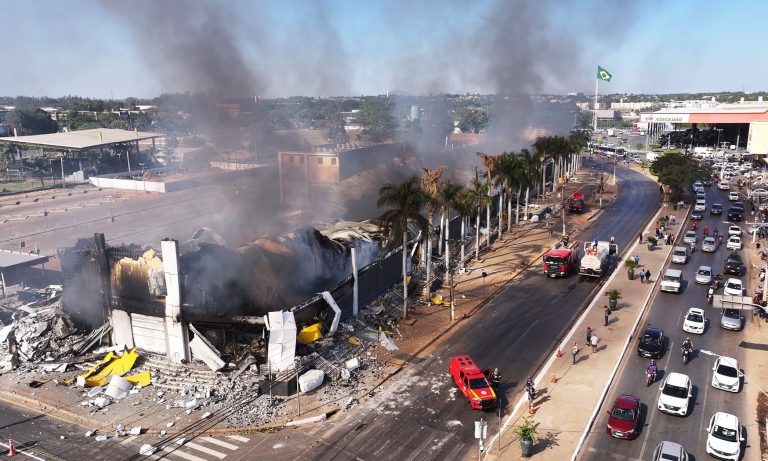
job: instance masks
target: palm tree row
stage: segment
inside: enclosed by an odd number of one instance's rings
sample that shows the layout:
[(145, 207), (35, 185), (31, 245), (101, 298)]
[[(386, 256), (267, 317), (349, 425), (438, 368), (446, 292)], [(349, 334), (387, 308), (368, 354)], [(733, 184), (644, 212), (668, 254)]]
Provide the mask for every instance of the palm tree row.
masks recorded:
[(553, 162), (553, 192), (556, 192), (557, 178), (561, 175), (570, 175), (578, 169), (580, 158), (578, 154), (586, 139), (572, 135), (566, 138), (557, 136), (536, 139), (533, 154), (527, 148), (517, 152), (506, 152), (496, 155), (480, 153), (485, 169), (483, 179), (475, 178), (467, 187), (448, 181), (440, 181), (446, 168), (424, 169), (421, 175), (412, 177), (399, 184), (386, 184), (380, 189), (377, 207), (389, 207), (380, 217), (383, 234), (390, 240), (400, 238), (403, 246), (403, 317), (408, 315), (407, 245), (409, 228), (421, 233), (425, 250), (426, 280), (423, 295), (429, 300), (432, 283), (431, 261), (433, 250), (433, 222), (436, 212), (440, 211), (439, 232), (437, 242), (439, 255), (445, 248), (446, 278), (450, 275), (450, 246), (449, 223), (454, 212), (458, 212), (461, 219), (461, 245), (460, 264), (463, 264), (465, 253), (465, 229), (470, 219), (475, 218), (475, 258), (479, 259), (480, 243), (480, 217), (484, 207), (486, 212), (486, 226), (488, 230), (485, 246), (490, 246), (491, 200), (493, 189), (499, 189), (498, 236), (502, 237), (502, 214), (506, 200), (507, 215), (506, 230), (510, 231), (512, 227), (512, 202), (515, 201), (515, 224), (519, 224), (522, 193), (525, 189), (524, 217), (527, 221), (530, 190), (541, 186), (544, 194), (546, 167)]

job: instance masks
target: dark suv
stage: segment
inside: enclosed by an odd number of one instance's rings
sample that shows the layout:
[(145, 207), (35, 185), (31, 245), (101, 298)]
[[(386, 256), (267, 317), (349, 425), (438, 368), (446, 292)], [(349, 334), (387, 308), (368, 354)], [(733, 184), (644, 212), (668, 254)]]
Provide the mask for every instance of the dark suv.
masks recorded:
[(713, 203), (710, 208), (710, 214), (713, 215), (721, 215), (722, 213), (722, 205), (719, 203)]
[(658, 359), (664, 354), (664, 334), (661, 329), (652, 327), (647, 327), (638, 342), (637, 352), (639, 356)]
[(732, 252), (728, 257), (725, 263), (724, 271), (725, 273), (740, 276), (742, 272), (743, 268), (743, 262), (741, 257), (738, 252)]
[(728, 209), (727, 218), (730, 221), (738, 222), (742, 221), (743, 217), (743, 208), (741, 208), (732, 206)]

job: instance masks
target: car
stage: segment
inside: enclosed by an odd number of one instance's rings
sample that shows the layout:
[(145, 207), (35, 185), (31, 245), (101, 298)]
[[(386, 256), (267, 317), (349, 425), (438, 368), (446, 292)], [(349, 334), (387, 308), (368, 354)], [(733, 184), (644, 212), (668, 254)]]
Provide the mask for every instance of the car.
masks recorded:
[(702, 190), (703, 192), (703, 184), (699, 181), (697, 181), (693, 183), (693, 188), (695, 191)]
[(742, 229), (738, 226), (734, 225), (730, 225), (728, 229), (728, 235), (733, 236), (740, 236), (742, 232)]
[(756, 232), (759, 232), (761, 228), (762, 229), (767, 229), (768, 227), (768, 223), (758, 223), (747, 226), (744, 230), (748, 235), (752, 235)]
[(731, 203), (731, 208), (733, 208), (739, 210), (743, 213), (745, 208), (744, 203), (738, 201), (732, 204)]
[(741, 444), (744, 440), (741, 427), (738, 418), (734, 415), (722, 412), (717, 412), (711, 418), (708, 425), (707, 430), (706, 452), (710, 455), (720, 459), (738, 461), (741, 454)]
[(757, 189), (753, 189), (752, 193), (750, 195), (750, 199), (755, 200), (759, 200), (764, 202), (768, 197), (768, 190), (761, 188)]
[(739, 199), (739, 193), (735, 191), (730, 191), (728, 195), (728, 200), (731, 201), (738, 201)]
[(728, 181), (723, 180), (719, 182), (718, 183), (718, 189), (723, 190), (730, 190), (730, 185)]
[(728, 240), (726, 246), (727, 249), (736, 251), (737, 250), (741, 250), (742, 248), (742, 244), (741, 237), (737, 236), (731, 236)]
[(724, 294), (728, 295), (739, 296), (743, 296), (743, 284), (741, 280), (736, 278), (728, 278), (724, 286)]
[(490, 410), (496, 408), (497, 400), (496, 395), (488, 380), (486, 375), (475, 363), (468, 355), (453, 356), (449, 363), (448, 371), (458, 389), (469, 402), (471, 408), (481, 410)]
[(686, 231), (686, 232), (683, 239), (684, 243), (689, 244), (696, 244), (697, 242), (697, 235), (695, 231)]
[(704, 310), (699, 308), (691, 307), (688, 310), (685, 316), (682, 329), (686, 332), (696, 334), (703, 334), (705, 330), (706, 320)]
[(664, 350), (664, 335), (663, 330), (653, 327), (647, 327), (639, 340), (637, 351), (639, 356), (656, 359), (662, 357)]
[(689, 248), (685, 247), (678, 246), (673, 248), (672, 258), (671, 259), (672, 263), (681, 264), (686, 264), (688, 259), (688, 249)]
[(723, 356), (718, 356), (712, 369), (713, 373), (711, 384), (715, 388), (735, 393), (739, 392), (741, 384), (741, 379), (744, 375), (739, 368), (738, 361), (734, 358)]
[(724, 329), (738, 331), (743, 328), (743, 320), (744, 318), (741, 312), (741, 309), (728, 308), (724, 308), (722, 311), (720, 325)]
[(717, 244), (715, 239), (713, 238), (715, 237), (707, 237), (703, 239), (702, 244), (702, 251), (707, 252), (715, 252), (717, 248)]
[(690, 379), (687, 375), (675, 372), (668, 373), (659, 389), (662, 391), (658, 398), (657, 407), (662, 412), (675, 415), (684, 416), (688, 413), (689, 405), (689, 400), (692, 395), (691, 391), (692, 387)]
[(691, 213), (691, 220), (699, 221), (703, 219), (703, 215), (701, 211), (695, 210)]
[(626, 394), (622, 394), (617, 397), (612, 406), (607, 412), (609, 416), (606, 426), (606, 432), (613, 437), (628, 440), (634, 439), (637, 435), (637, 431), (640, 420), (641, 407), (639, 398)]
[(742, 272), (743, 267), (743, 263), (742, 259), (740, 255), (737, 251), (732, 251), (726, 260), (724, 268), (724, 273), (740, 276)]
[(713, 215), (721, 215), (722, 213), (722, 204), (718, 203), (713, 203), (710, 207), (710, 214)]
[(664, 273), (661, 280), (660, 289), (662, 291), (674, 293), (680, 293), (681, 288), (683, 279), (682, 275), (682, 271), (675, 269), (667, 268)]
[(698, 269), (695, 278), (695, 282), (700, 284), (704, 284), (708, 285), (708, 284), (712, 283), (712, 277), (713, 279), (712, 271), (710, 266), (701, 265)]
[(661, 441), (654, 450), (652, 461), (688, 461), (688, 456), (686, 451), (680, 444), (669, 441)]
[(706, 200), (704, 199), (697, 199), (694, 208), (695, 211), (699, 211), (703, 212), (706, 211)]
[(729, 221), (733, 221), (738, 222), (742, 221), (743, 217), (743, 209), (740, 209), (737, 207), (730, 206), (728, 210), (727, 217)]

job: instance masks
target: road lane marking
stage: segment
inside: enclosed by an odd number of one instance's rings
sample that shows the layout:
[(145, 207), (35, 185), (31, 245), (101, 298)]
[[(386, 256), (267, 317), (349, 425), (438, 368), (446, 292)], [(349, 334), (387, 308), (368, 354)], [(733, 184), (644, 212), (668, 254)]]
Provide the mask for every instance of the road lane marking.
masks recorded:
[[(23, 455), (29, 457), (38, 461), (46, 461), (46, 460), (35, 455), (34, 452), (30, 452), (19, 449), (16, 449), (16, 455)], [(10, 446), (4, 443), (0, 442), (0, 446), (4, 447), (6, 449), (10, 450)]]
[(236, 435), (226, 435), (227, 438), (245, 443), (250, 441), (250, 439), (248, 438)]
[(223, 459), (226, 458), (226, 454), (220, 452), (204, 446), (193, 442), (186, 442), (185, 446), (199, 451), (215, 457), (219, 459)]
[(161, 450), (171, 455), (174, 455), (185, 459), (189, 461), (208, 461), (204, 459), (187, 453), (179, 451), (179, 446), (165, 446)]
[(221, 440), (216, 439), (211, 437), (203, 436), (204, 437), (199, 437), (198, 440), (203, 440), (220, 446), (226, 448), (230, 450), (236, 450), (240, 447), (239, 446), (231, 444)]
[(122, 445), (124, 445), (129, 443), (133, 441), (138, 437), (136, 436), (131, 436), (122, 440), (117, 444)]

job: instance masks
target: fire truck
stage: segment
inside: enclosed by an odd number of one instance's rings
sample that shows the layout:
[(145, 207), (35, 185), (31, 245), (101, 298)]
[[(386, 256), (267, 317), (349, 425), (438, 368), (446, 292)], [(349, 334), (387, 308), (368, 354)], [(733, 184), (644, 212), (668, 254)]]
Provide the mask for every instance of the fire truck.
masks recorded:
[(543, 257), (543, 270), (544, 274), (552, 278), (565, 277), (570, 273), (575, 271), (578, 265), (579, 257), (579, 242), (576, 242), (569, 247), (563, 247), (550, 249)]
[(496, 408), (497, 398), (495, 393), (487, 378), (487, 374), (482, 371), (468, 355), (462, 355), (451, 358), (449, 365), (449, 373), (458, 389), (469, 402), (470, 406), (474, 409), (483, 410), (492, 410)]
[(568, 211), (573, 212), (580, 213), (584, 211), (584, 204), (585, 204), (583, 195), (581, 191), (577, 191), (572, 194), (568, 200)]

